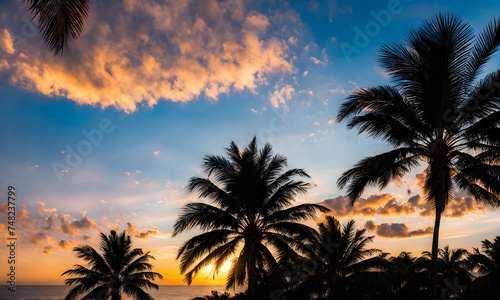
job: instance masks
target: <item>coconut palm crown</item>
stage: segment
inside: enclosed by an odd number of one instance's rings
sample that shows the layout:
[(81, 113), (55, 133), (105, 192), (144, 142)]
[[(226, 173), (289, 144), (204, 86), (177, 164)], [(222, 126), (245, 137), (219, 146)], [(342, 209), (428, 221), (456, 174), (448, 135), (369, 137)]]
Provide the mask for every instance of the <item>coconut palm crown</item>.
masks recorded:
[(255, 300), (257, 270), (273, 271), (280, 262), (296, 256), (303, 244), (301, 240), (314, 234), (315, 230), (299, 222), (311, 218), (318, 212), (328, 212), (328, 208), (315, 204), (303, 204), (291, 206), (297, 195), (306, 193), (311, 184), (293, 178), (298, 177), (310, 178), (304, 169), (285, 170), (288, 161), (283, 155), (273, 155), (271, 145), (267, 144), (259, 151), (255, 137), (242, 152), (233, 141), (227, 149), (227, 157), (210, 155), (206, 156), (203, 163), (204, 173), (208, 176), (203, 178), (195, 177), (191, 178), (188, 187), (188, 192), (196, 192), (200, 198), (208, 199), (209, 203), (189, 203), (183, 207), (183, 211), (174, 225), (174, 236), (192, 228), (198, 228), (204, 232), (188, 240), (179, 249), (177, 259), (180, 259), (180, 269), (189, 285), (203, 267), (213, 265), (214, 277), (226, 261), (232, 259), (232, 265), (227, 276), (227, 287), (231, 288), (248, 282), (248, 299)]
[(151, 288), (158, 289), (158, 285), (151, 282), (158, 278), (163, 279), (161, 274), (152, 271), (152, 266), (147, 260), (155, 258), (147, 252), (145, 254), (142, 249), (138, 248), (132, 249), (132, 242), (130, 236), (123, 232), (119, 235), (112, 229), (109, 235), (103, 233), (99, 234), (101, 239), (100, 243), (101, 253), (88, 245), (76, 247), (73, 250), (78, 258), (82, 258), (87, 263), (88, 267), (77, 264), (71, 269), (66, 271), (61, 275), (67, 275), (71, 277), (65, 280), (65, 285), (77, 285), (71, 289), (64, 300), (76, 300), (80, 294), (87, 294), (81, 299), (97, 299), (101, 300), (106, 299), (116, 300), (121, 299), (121, 294), (123, 293), (136, 299), (147, 300), (154, 299), (142, 289), (147, 288)]
[(386, 266), (386, 262), (383, 255), (378, 257), (380, 250), (367, 247), (373, 241), (373, 236), (365, 236), (366, 229), (356, 229), (355, 220), (350, 220), (342, 226), (337, 218), (331, 216), (326, 216), (324, 221), (317, 224), (319, 231), (317, 235), (304, 243), (310, 251), (306, 252), (305, 258), (307, 262), (300, 264), (306, 266), (304, 278), (292, 292), (291, 299), (360, 299), (374, 292), (370, 289), (380, 284), (380, 279)]
[(409, 32), (407, 39), (402, 42), (384, 45), (380, 49), (380, 64), (391, 78), (394, 84), (360, 89), (351, 94), (343, 104), (337, 117), (338, 121), (348, 120), (347, 128), (358, 128), (359, 133), (367, 133), (370, 137), (381, 138), (394, 148), (390, 151), (363, 159), (352, 168), (343, 173), (337, 182), (339, 187), (347, 189), (347, 193), (353, 203), (359, 198), (367, 186), (375, 185), (382, 189), (392, 180), (400, 178), (422, 163), (426, 165), (423, 189), (426, 199), (435, 207), (435, 221), (432, 248), (432, 261), (430, 286), (432, 295), (436, 293), (438, 243), (441, 215), (453, 195), (454, 188), (464, 190), (480, 202), (495, 207), (499, 206), (500, 186), (500, 69), (479, 78), (485, 66), (500, 45), (500, 19), (494, 20), (477, 36), (469, 24), (453, 14), (439, 14), (424, 22), (423, 26)]

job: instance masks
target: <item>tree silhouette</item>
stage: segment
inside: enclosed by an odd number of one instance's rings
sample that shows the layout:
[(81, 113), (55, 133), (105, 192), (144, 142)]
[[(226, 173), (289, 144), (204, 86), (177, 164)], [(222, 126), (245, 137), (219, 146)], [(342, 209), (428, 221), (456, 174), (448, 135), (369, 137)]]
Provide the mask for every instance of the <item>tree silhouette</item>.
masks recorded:
[(435, 221), (432, 248), (430, 286), (433, 300), (437, 291), (437, 265), (439, 232), (441, 217), (456, 188), (466, 191), (478, 201), (495, 207), (500, 205), (500, 168), (498, 159), (500, 152), (500, 130), (498, 126), (500, 118), (500, 69), (479, 80), (479, 75), (500, 44), (500, 19), (492, 21), (479, 35), (475, 35), (470, 25), (455, 15), (440, 14), (425, 21), (419, 29), (410, 31), (405, 41), (382, 46), (380, 60), (382, 66), (392, 79), (395, 84), (361, 89), (351, 94), (343, 104), (337, 118), (339, 122), (349, 118), (348, 129), (355, 127), (373, 137), (383, 139), (395, 148), (385, 153), (363, 159), (341, 175), (337, 183), (340, 188), (346, 187), (352, 204), (359, 198), (367, 186), (375, 185), (382, 189), (392, 180), (400, 178), (422, 163), (426, 164), (423, 191), (426, 199), (435, 209)]
[(123, 232), (119, 235), (112, 229), (109, 235), (102, 233), (100, 235), (100, 246), (102, 253), (87, 245), (73, 248), (78, 258), (82, 258), (87, 263), (88, 267), (77, 264), (71, 269), (66, 271), (61, 275), (67, 275), (74, 278), (69, 278), (65, 280), (65, 285), (77, 285), (66, 295), (65, 300), (75, 300), (81, 294), (87, 294), (81, 299), (92, 299), (101, 300), (106, 299), (117, 300), (121, 299), (121, 294), (124, 293), (137, 299), (145, 300), (154, 299), (142, 289), (147, 288), (153, 288), (158, 289), (158, 285), (151, 282), (158, 278), (163, 279), (161, 274), (152, 271), (152, 266), (147, 260), (155, 258), (147, 252), (145, 254), (142, 249), (138, 248), (132, 249), (132, 242), (130, 236)]
[(304, 279), (300, 281), (297, 288), (291, 291), (291, 299), (361, 299), (369, 295), (372, 297), (376, 286), (381, 284), (381, 272), (385, 267), (385, 261), (383, 257), (373, 256), (381, 251), (377, 249), (367, 249), (368, 243), (372, 242), (373, 236), (365, 236), (366, 229), (355, 229), (355, 223), (352, 219), (342, 226), (336, 218), (327, 215), (325, 221), (318, 224), (319, 233), (304, 244), (308, 249), (306, 257), (311, 263), (305, 265), (310, 269), (305, 271)]
[(189, 285), (202, 268), (213, 264), (214, 277), (225, 262), (233, 258), (227, 279), (227, 288), (244, 285), (246, 278), (248, 282), (248, 300), (255, 300), (257, 287), (257, 271), (261, 269), (272, 271), (281, 262), (298, 255), (297, 253), (303, 246), (302, 240), (314, 234), (315, 230), (299, 222), (313, 217), (317, 211), (328, 212), (327, 208), (314, 204), (291, 205), (297, 195), (306, 193), (311, 184), (293, 179), (298, 176), (308, 178), (310, 176), (302, 169), (284, 170), (287, 165), (287, 159), (280, 155), (272, 155), (272, 147), (267, 143), (260, 151), (257, 147), (256, 137), (242, 152), (233, 141), (227, 149), (227, 157), (210, 155), (205, 157), (203, 167), (206, 178), (192, 177), (189, 182), (188, 191), (197, 193), (199, 197), (208, 199), (211, 204), (201, 203), (190, 203), (183, 207), (183, 212), (176, 221), (173, 236), (195, 227), (205, 232), (186, 241), (179, 249), (177, 259), (181, 259), (180, 270)]
[(474, 248), (474, 253), (469, 256), (468, 259), (470, 263), (470, 269), (479, 271), (480, 276), (472, 282), (472, 284), (466, 289), (462, 298), (465, 299), (477, 299), (494, 300), (499, 299), (500, 295), (500, 236), (496, 236), (492, 243), (489, 239), (482, 241), (483, 254), (478, 248)]

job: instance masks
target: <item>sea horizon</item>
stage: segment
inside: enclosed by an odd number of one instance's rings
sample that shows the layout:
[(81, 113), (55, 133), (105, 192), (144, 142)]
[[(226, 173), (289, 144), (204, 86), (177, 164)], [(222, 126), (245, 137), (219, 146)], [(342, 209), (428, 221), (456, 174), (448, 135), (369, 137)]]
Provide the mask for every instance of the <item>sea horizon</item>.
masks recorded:
[[(39, 285), (17, 285), (15, 293), (8, 291), (8, 285), (0, 285), (0, 300), (57, 300), (64, 299), (65, 295), (73, 286), (61, 285)], [(209, 295), (213, 289), (223, 293), (226, 291), (232, 294), (243, 291), (245, 287), (234, 290), (226, 290), (224, 285), (158, 285), (159, 287), (158, 291), (154, 290), (148, 290), (148, 292), (154, 299), (163, 300), (190, 300), (194, 298)], [(127, 300), (132, 298), (124, 295), (122, 299)]]
[[(189, 285), (183, 284), (156, 284), (159, 286), (187, 286), (185, 287), (192, 286), (225, 286), (221, 284), (217, 285), (213, 285), (207, 284), (206, 285), (200, 284), (193, 284)], [(16, 287), (25, 286), (67, 286), (64, 284), (25, 284), (21, 285), (16, 285)], [(8, 287), (8, 285), (0, 285), (0, 287)]]

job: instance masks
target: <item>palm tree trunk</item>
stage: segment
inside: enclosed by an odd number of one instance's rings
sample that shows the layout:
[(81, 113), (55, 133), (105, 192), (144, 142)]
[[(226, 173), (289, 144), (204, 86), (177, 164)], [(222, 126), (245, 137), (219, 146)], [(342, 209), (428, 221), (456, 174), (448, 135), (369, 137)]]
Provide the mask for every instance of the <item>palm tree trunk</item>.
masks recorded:
[(248, 300), (256, 300), (256, 269), (255, 254), (251, 253), (249, 262), (248, 267)]
[(436, 212), (434, 229), (432, 247), (431, 266), (430, 283), (431, 299), (437, 299), (437, 264), (438, 248), (439, 236), (439, 232), (441, 217), (442, 212), (440, 207), (436, 207)]

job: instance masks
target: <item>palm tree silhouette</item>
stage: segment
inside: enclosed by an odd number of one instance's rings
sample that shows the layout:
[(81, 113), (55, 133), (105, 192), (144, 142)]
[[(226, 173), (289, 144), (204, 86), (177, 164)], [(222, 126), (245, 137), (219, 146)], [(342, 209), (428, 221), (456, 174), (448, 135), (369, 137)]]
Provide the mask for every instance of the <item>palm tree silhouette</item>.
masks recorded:
[(489, 239), (482, 241), (483, 254), (478, 248), (474, 248), (474, 254), (469, 255), (468, 259), (470, 263), (470, 270), (477, 270), (481, 276), (474, 280), (472, 283), (464, 293), (464, 299), (499, 299), (500, 295), (500, 236), (496, 236), (492, 243)]
[(90, 0), (68, 0), (64, 1), (56, 0), (23, 0), (23, 2), (27, 2), (29, 6), (28, 10), (33, 14), (33, 19), (37, 17), (39, 18), (38, 28), (46, 44), (55, 55), (62, 54), (69, 49), (67, 44), (69, 37), (76, 38), (83, 32), (90, 8)]
[(428, 281), (428, 273), (426, 269), (428, 266), (428, 259), (426, 256), (418, 257), (413, 256), (412, 253), (406, 252), (402, 252), (397, 256), (393, 256), (388, 259), (387, 270), (387, 274), (389, 286), (389, 294), (396, 299), (423, 299), (422, 288), (426, 286)]
[(293, 179), (297, 176), (309, 178), (308, 174), (302, 169), (283, 170), (287, 165), (287, 159), (280, 155), (272, 155), (272, 145), (266, 144), (259, 152), (255, 137), (242, 152), (233, 141), (227, 149), (227, 157), (210, 155), (205, 157), (203, 167), (206, 178), (191, 177), (188, 187), (188, 192), (197, 192), (200, 198), (207, 198), (212, 203), (190, 203), (183, 207), (183, 212), (176, 221), (173, 236), (192, 228), (197, 227), (205, 232), (186, 241), (179, 249), (177, 259), (181, 258), (180, 269), (189, 285), (201, 269), (212, 264), (214, 277), (225, 262), (235, 256), (237, 250), (241, 249), (238, 256), (234, 258), (227, 279), (227, 288), (233, 288), (237, 285), (241, 287), (248, 278), (248, 300), (255, 300), (257, 273), (258, 268), (272, 271), (279, 262), (297, 255), (296, 250), (302, 246), (301, 239), (313, 235), (315, 230), (298, 222), (313, 217), (317, 211), (328, 212), (328, 208), (315, 204), (304, 204), (290, 207), (297, 195), (306, 193), (311, 184)]
[(454, 15), (439, 14), (425, 22), (418, 30), (411, 30), (405, 42), (382, 46), (380, 60), (382, 66), (393, 79), (394, 85), (380, 86), (356, 90), (342, 105), (337, 120), (341, 121), (349, 118), (348, 129), (358, 128), (359, 133), (364, 132), (373, 137), (381, 138), (396, 149), (361, 160), (352, 168), (342, 174), (337, 183), (340, 188), (346, 187), (352, 204), (359, 198), (367, 186), (376, 185), (382, 190), (392, 180), (403, 176), (422, 162), (426, 164), (423, 192), (435, 209), (435, 221), (432, 248), (430, 287), (433, 300), (437, 291), (437, 264), (439, 231), (442, 212), (452, 197), (453, 187), (465, 190), (478, 201), (495, 206), (500, 205), (500, 171), (498, 163), (500, 140), (499, 118), (500, 94), (500, 69), (479, 80), (479, 76), (485, 65), (500, 45), (500, 19), (494, 20), (476, 37), (469, 24)]
[(382, 256), (373, 256), (381, 251), (377, 249), (367, 249), (367, 244), (372, 242), (373, 236), (365, 236), (366, 229), (356, 229), (354, 220), (348, 221), (343, 227), (335, 217), (326, 216), (325, 221), (318, 224), (319, 233), (305, 243), (306, 247), (311, 250), (306, 252), (306, 259), (313, 263), (303, 265), (312, 265), (305, 272), (305, 277), (291, 293), (290, 298), (295, 299), (361, 299), (367, 295), (374, 296), (370, 289), (380, 284), (381, 272), (385, 267), (386, 263)]
[[(462, 293), (463, 288), (467, 287), (472, 281), (473, 277), (469, 270), (469, 262), (467, 258), (469, 254), (467, 250), (460, 248), (451, 250), (447, 244), (443, 249), (439, 249), (438, 260), (437, 264), (439, 273), (438, 274), (438, 281), (442, 286), (447, 287), (446, 297), (451, 298), (452, 296), (456, 297)], [(426, 258), (431, 259), (431, 253), (427, 251), (424, 251), (423, 254)]]
[(77, 264), (71, 269), (66, 271), (61, 275), (67, 275), (74, 278), (69, 278), (65, 280), (65, 285), (77, 285), (69, 291), (64, 300), (74, 300), (81, 294), (87, 294), (83, 299), (103, 299), (120, 300), (122, 292), (137, 299), (154, 299), (142, 289), (145, 288), (153, 288), (158, 289), (158, 285), (151, 282), (158, 278), (163, 279), (161, 274), (152, 271), (152, 266), (147, 260), (155, 258), (147, 252), (145, 254), (142, 249), (138, 248), (132, 249), (132, 242), (130, 236), (125, 234), (125, 230), (119, 235), (112, 229), (109, 235), (103, 233), (99, 234), (101, 239), (100, 246), (102, 254), (88, 245), (77, 247), (73, 249), (77, 256), (87, 262), (88, 267)]
[(232, 299), (231, 295), (227, 292), (221, 293), (220, 295), (218, 291), (215, 290), (210, 292), (212, 294), (201, 297), (196, 297), (191, 300), (232, 300)]

